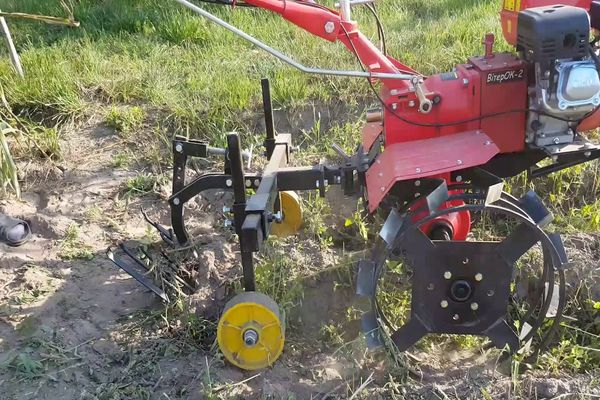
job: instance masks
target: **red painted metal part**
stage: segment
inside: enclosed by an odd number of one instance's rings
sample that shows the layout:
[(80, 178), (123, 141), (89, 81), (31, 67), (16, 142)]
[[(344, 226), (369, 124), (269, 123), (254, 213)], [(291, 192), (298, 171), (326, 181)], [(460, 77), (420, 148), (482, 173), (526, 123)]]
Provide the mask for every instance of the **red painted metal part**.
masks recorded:
[(371, 212), (375, 211), (386, 194), (396, 182), (434, 176), (484, 164), (500, 152), (498, 147), (483, 131), (468, 131), (443, 137), (432, 138), (392, 144), (386, 146), (384, 152), (379, 155), (366, 174), (368, 207)]
[(363, 126), (362, 133), (362, 138), (363, 152), (368, 153), (371, 149), (376, 140), (379, 138), (383, 131), (383, 127), (381, 122), (368, 122)]
[[(450, 228), (452, 235), (452, 240), (466, 240), (467, 236), (470, 231), (471, 221), (470, 213), (467, 211), (461, 211), (447, 214), (433, 220), (422, 225), (420, 228), (425, 234), (430, 235), (433, 229), (440, 225), (443, 225)], [(446, 209), (463, 206), (465, 203), (461, 200), (452, 200), (444, 203), (439, 209)], [(415, 221), (416, 221), (427, 216), (427, 212), (415, 215)], [(460, 193), (456, 190), (449, 190), (450, 195)]]

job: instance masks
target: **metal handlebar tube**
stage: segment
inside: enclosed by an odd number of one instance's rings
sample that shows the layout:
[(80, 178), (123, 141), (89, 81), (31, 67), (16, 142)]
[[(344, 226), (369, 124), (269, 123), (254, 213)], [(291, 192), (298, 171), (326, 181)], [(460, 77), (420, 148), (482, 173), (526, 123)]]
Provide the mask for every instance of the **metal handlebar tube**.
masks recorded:
[(274, 56), (284, 62), (305, 73), (321, 75), (338, 76), (377, 79), (400, 80), (405, 80), (409, 81), (415, 75), (398, 73), (388, 73), (357, 71), (320, 69), (305, 66), (299, 63), (288, 56), (273, 48), (267, 45), (250, 35), (231, 25), (203, 9), (193, 4), (186, 0), (174, 0), (191, 10), (239, 36)]
[(348, 0), (341, 0), (339, 1), (340, 9), (340, 13), (341, 19), (343, 22), (347, 22), (351, 21), (351, 12), (350, 1)]

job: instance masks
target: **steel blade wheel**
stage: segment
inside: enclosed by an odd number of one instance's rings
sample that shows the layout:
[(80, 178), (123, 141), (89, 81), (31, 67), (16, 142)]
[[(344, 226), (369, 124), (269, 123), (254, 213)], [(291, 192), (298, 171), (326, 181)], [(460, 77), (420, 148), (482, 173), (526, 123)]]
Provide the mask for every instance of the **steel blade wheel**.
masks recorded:
[[(551, 221), (551, 215), (532, 191), (519, 200), (504, 192), (495, 202), (486, 204), (486, 191), (467, 187), (462, 193), (455, 193), (448, 198), (463, 205), (434, 211), (417, 221), (413, 216), (421, 211), (407, 208), (390, 213), (382, 234), (386, 240), (378, 244), (371, 259), (360, 263), (357, 283), (359, 296), (369, 299), (367, 309), (363, 317), (363, 326), (369, 347), (389, 343), (398, 351), (407, 350), (427, 334), (455, 334), (484, 336), (493, 345), (512, 353), (518, 350), (525, 344), (530, 348), (538, 350), (548, 345), (558, 326), (565, 300), (563, 267), (567, 263), (559, 236), (544, 232), (544, 228)], [(472, 221), (471, 232), (466, 240), (433, 240), (423, 232), (422, 227), (442, 216), (466, 211), (470, 213)], [(390, 239), (390, 232), (395, 232), (394, 240)]]

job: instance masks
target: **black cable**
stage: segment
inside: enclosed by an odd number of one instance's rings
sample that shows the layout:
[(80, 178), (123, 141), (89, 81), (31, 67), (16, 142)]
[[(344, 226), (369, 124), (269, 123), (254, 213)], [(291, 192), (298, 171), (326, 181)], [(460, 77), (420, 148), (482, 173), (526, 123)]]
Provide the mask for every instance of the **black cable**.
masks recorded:
[(382, 53), (387, 56), (387, 49), (385, 32), (379, 16), (377, 12), (374, 4), (365, 3), (365, 6), (371, 13), (375, 19), (378, 33), (378, 37), (380, 42), (381, 48)]

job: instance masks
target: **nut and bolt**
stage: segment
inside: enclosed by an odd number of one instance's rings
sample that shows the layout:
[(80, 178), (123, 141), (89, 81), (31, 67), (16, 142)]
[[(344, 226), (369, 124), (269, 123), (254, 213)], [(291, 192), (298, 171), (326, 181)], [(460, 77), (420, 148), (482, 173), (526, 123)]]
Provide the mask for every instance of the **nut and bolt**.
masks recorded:
[(488, 290), (487, 295), (489, 297), (495, 296), (493, 295), (495, 294), (494, 290)]
[(227, 179), (226, 182), (226, 186), (231, 187), (232, 185), (232, 181), (231, 179)]
[(453, 320), (458, 321), (460, 318), (458, 314), (454, 314), (453, 319)]
[(470, 258), (465, 257), (462, 262), (464, 265), (468, 264), (470, 260), (468, 259)]
[(175, 150), (180, 153), (183, 151), (183, 147), (181, 143), (177, 143), (175, 147)]
[(483, 275), (481, 273), (477, 273), (475, 276), (475, 280), (479, 282), (480, 281), (483, 279)]
[(472, 304), (471, 302), (470, 308), (474, 311), (476, 311), (479, 307), (478, 303), (474, 302)]
[(329, 34), (333, 33), (335, 28), (335, 25), (333, 21), (329, 21), (325, 23), (324, 28), (325, 32)]
[(444, 275), (443, 275), (446, 280), (448, 280), (452, 278), (452, 273), (449, 271), (444, 272)]
[(447, 308), (448, 306), (448, 301), (446, 300), (442, 300), (440, 304), (441, 307), (443, 308)]
[(434, 290), (435, 286), (433, 283), (429, 283), (427, 287), (427, 290), (432, 291)]
[(173, 199), (173, 204), (177, 206), (180, 204), (180, 199), (176, 197), (176, 198)]
[(249, 329), (244, 332), (243, 337), (244, 342), (246, 346), (251, 347), (255, 346), (258, 342), (258, 334), (255, 330), (251, 329)]
[(414, 100), (410, 100), (408, 104), (408, 106), (412, 108), (415, 107), (416, 104)]
[(421, 173), (421, 168), (416, 168), (415, 171), (417, 173)]
[(558, 145), (560, 142), (559, 138), (554, 138), (553, 141), (554, 144)]
[(224, 226), (225, 228), (229, 228), (233, 226), (233, 221), (229, 219), (226, 219), (224, 222)]
[(392, 103), (392, 105), (391, 105), (393, 110), (396, 110), (397, 108), (397, 103)]
[(417, 188), (418, 187), (421, 185), (421, 181), (420, 180), (416, 180), (414, 184)]
[(461, 181), (462, 183), (463, 177), (461, 175), (457, 175), (459, 176), (456, 176), (455, 181), (460, 183)]
[(457, 165), (462, 165), (463, 163), (463, 161), (459, 159), (458, 161), (457, 159)]
[(225, 206), (223, 206), (222, 211), (225, 214), (229, 213), (233, 210), (229, 207)]
[(245, 182), (245, 186), (248, 188), (252, 187), (252, 181), (250, 179), (246, 179)]

